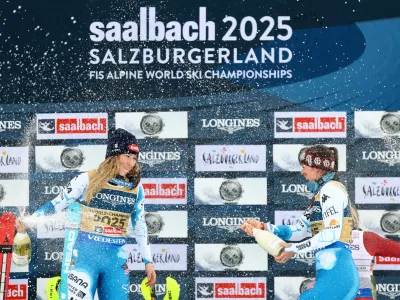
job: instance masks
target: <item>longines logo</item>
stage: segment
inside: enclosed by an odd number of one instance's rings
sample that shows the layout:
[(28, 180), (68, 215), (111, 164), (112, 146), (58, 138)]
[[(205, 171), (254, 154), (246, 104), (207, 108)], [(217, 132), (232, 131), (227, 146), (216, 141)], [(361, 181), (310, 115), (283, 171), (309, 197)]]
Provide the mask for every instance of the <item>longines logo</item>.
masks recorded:
[(397, 232), (400, 231), (400, 215), (396, 213), (392, 212), (387, 212), (383, 214), (380, 221), (380, 225), (383, 231), (387, 233), (392, 234)]
[(60, 156), (60, 159), (61, 163), (65, 168), (70, 169), (76, 169), (82, 166), (83, 163), (85, 158), (82, 151), (78, 148), (74, 147), (75, 148), (70, 147), (72, 148), (65, 148), (62, 152)]
[(396, 297), (400, 296), (400, 284), (388, 283), (389, 284), (383, 283), (385, 284), (378, 283), (376, 287), (377, 289), (377, 293), (388, 297), (391, 299), (396, 299)]
[(151, 151), (147, 152), (140, 152), (139, 155), (139, 162), (152, 166), (170, 161), (177, 161), (181, 159), (181, 153), (177, 151), (175, 152), (158, 152)]
[(0, 121), (0, 132), (3, 132), (7, 130), (12, 130), (21, 129), (21, 121)]
[(57, 261), (61, 262), (63, 257), (63, 252), (43, 252), (45, 253), (45, 257), (44, 260), (47, 261)]
[(292, 184), (286, 185), (288, 184), (282, 184), (281, 187), (281, 192), (284, 193), (291, 193), (296, 194), (300, 196), (307, 197), (308, 199), (312, 199), (313, 195), (305, 184)]
[(114, 206), (117, 205), (122, 205), (127, 204), (131, 205), (135, 203), (136, 202), (136, 198), (132, 198), (130, 197), (117, 195), (113, 194), (103, 193), (97, 193), (95, 197), (95, 199), (103, 200), (104, 201), (109, 203)]
[(226, 131), (230, 134), (234, 133), (234, 132), (248, 128), (259, 127), (260, 125), (260, 119), (201, 119), (202, 124), (202, 128), (216, 128), (220, 130)]
[(67, 186), (46, 186), (44, 187), (45, 189), (44, 194), (47, 195), (57, 195), (61, 193), (61, 192), (67, 188)]
[(300, 254), (296, 253), (293, 258), (295, 261), (299, 261), (299, 262), (307, 264), (309, 266), (313, 266), (315, 261), (314, 255), (312, 252), (308, 252), (306, 253), (302, 253)]
[(363, 153), (362, 158), (364, 160), (377, 160), (377, 161), (389, 164), (389, 166), (393, 166), (396, 164), (400, 163), (400, 151), (372, 151), (368, 152), (363, 150), (362, 155)]
[(213, 217), (209, 218), (203, 218), (203, 222), (202, 226), (209, 227), (215, 227), (223, 229), (228, 231), (231, 233), (240, 229), (240, 227), (246, 220), (253, 219), (260, 221), (260, 218), (256, 217), (232, 217), (218, 218)]

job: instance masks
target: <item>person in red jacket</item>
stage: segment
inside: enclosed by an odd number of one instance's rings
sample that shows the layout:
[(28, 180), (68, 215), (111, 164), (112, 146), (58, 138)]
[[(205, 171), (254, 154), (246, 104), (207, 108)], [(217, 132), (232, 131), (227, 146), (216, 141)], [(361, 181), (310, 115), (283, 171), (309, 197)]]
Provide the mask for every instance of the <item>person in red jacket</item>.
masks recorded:
[[(351, 249), (353, 258), (357, 266), (360, 278), (360, 286), (355, 300), (367, 300), (376, 299), (376, 294), (374, 286), (371, 281), (373, 277), (371, 265), (371, 261), (375, 256), (392, 257), (400, 258), (400, 242), (399, 242), (385, 238), (373, 232), (369, 231), (353, 230), (352, 233)], [(358, 228), (358, 214), (356, 210), (352, 208), (352, 213), (354, 228)]]

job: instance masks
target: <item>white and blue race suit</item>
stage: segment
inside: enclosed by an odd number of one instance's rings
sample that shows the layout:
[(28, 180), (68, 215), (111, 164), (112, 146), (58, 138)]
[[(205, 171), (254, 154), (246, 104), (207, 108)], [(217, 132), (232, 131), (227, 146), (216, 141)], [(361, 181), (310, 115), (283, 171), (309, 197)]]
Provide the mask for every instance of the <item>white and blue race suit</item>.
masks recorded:
[(306, 291), (298, 298), (302, 300), (313, 299), (346, 300), (355, 298), (359, 287), (359, 278), (356, 266), (353, 260), (349, 245), (351, 239), (352, 221), (348, 204), (348, 194), (346, 189), (341, 183), (332, 180), (322, 185), (314, 198), (314, 203), (305, 211), (303, 216), (299, 219), (295, 225), (275, 225), (269, 224), (267, 229), (286, 241), (302, 241), (293, 244), (284, 250), (299, 253), (303, 253), (314, 251), (316, 264), (316, 282), (313, 288)]
[(71, 180), (67, 188), (54, 199), (41, 207), (32, 215), (37, 216), (50, 215), (68, 208), (66, 224), (66, 236), (64, 244), (64, 251), (61, 274), (62, 278), (59, 293), (60, 299), (77, 300), (93, 299), (97, 288), (99, 299), (128, 299), (128, 293), (123, 287), (130, 283), (127, 270), (126, 239), (127, 233), (135, 236), (142, 258), (145, 263), (151, 262), (151, 254), (147, 236), (147, 229), (144, 217), (144, 191), (141, 183), (134, 189), (133, 184), (117, 178), (110, 180), (93, 198), (88, 205), (84, 200), (85, 191), (95, 171), (83, 173)]

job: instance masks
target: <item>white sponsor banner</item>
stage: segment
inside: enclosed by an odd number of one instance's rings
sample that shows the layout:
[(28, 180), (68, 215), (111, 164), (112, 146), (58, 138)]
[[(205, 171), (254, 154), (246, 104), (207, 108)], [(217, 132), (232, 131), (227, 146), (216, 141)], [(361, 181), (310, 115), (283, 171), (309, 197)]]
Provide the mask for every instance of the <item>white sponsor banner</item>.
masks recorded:
[(196, 172), (219, 171), (266, 171), (266, 145), (199, 145), (195, 147), (196, 165)]
[[(152, 260), (154, 264), (155, 269), (161, 271), (187, 271), (187, 244), (151, 244), (150, 247), (151, 248)], [(126, 246), (127, 256), (128, 256), (127, 263), (130, 270), (144, 270), (145, 266), (142, 261), (142, 257), (140, 253), (139, 248), (136, 244), (129, 244)]]
[(386, 270), (390, 271), (395, 270), (400, 270), (400, 258), (375, 256), (375, 261), (374, 270)]
[(364, 204), (400, 204), (400, 177), (372, 177), (370, 178), (355, 178), (355, 203)]
[(147, 226), (148, 231), (148, 235), (153, 236), (160, 238), (187, 238), (188, 229), (187, 225), (188, 221), (188, 216), (187, 211), (147, 211), (145, 214), (145, 218)]
[(100, 163), (104, 160), (106, 152), (106, 145), (85, 145), (81, 146), (68, 147), (64, 146), (35, 146), (36, 168), (36, 172), (64, 172), (68, 171), (81, 172), (86, 172), (94, 169), (98, 167)]
[(275, 138), (346, 138), (346, 112), (274, 112), (275, 130)]
[(358, 210), (360, 220), (359, 227), (364, 230), (372, 231), (378, 234), (383, 235), (389, 236), (393, 235), (398, 236), (400, 235), (400, 211), (398, 210), (391, 211), (379, 210)]
[(150, 113), (140, 112), (128, 113), (130, 112), (122, 113), (115, 113), (115, 128), (122, 128), (132, 133), (139, 139), (150, 137), (154, 137), (166, 139), (167, 138), (188, 138), (188, 117), (187, 112), (177, 111), (172, 112), (160, 112)]
[(257, 243), (253, 244), (236, 244), (232, 245), (218, 244), (195, 244), (195, 271), (226, 271), (230, 270), (241, 271), (268, 271), (268, 253), (263, 250)]
[(141, 182), (143, 186), (145, 194), (145, 204), (187, 204), (187, 178), (142, 178)]
[(201, 299), (218, 300), (246, 299), (261, 300), (267, 299), (267, 285), (265, 277), (199, 277), (195, 279), (196, 288), (195, 289), (196, 299), (203, 300)]
[(29, 206), (29, 180), (15, 180), (0, 180), (0, 206), (6, 207), (17, 206)]
[(355, 138), (383, 138), (392, 136), (396, 137), (400, 137), (400, 112), (398, 111), (391, 112), (379, 111), (355, 111), (354, 116), (354, 120)]
[(233, 179), (219, 178), (195, 178), (195, 204), (216, 205), (232, 204), (243, 205), (267, 205), (267, 178), (237, 178)]
[(67, 212), (63, 211), (55, 214), (44, 217), (38, 217), (37, 228), (37, 238), (41, 239), (50, 238), (65, 238), (65, 224)]
[(0, 173), (28, 173), (29, 163), (28, 147), (0, 147)]
[(28, 279), (9, 279), (9, 283), (7, 291), (5, 291), (6, 296), (7, 297), (3, 299), (11, 300), (15, 299), (16, 300), (28, 300), (28, 293), (29, 295), (28, 287)]
[(314, 279), (303, 277), (274, 277), (274, 288), (275, 300), (297, 300), (300, 295), (301, 291), (307, 288)]
[(298, 221), (303, 215), (304, 211), (275, 211), (275, 225), (293, 225), (297, 223), (297, 219)]
[(107, 139), (108, 135), (108, 113), (58, 113), (56, 114), (37, 114), (37, 140), (62, 139)]
[[(290, 171), (292, 172), (301, 171), (302, 168), (298, 160), (298, 154), (302, 148), (311, 146), (313, 145), (291, 144), (273, 144), (273, 171)], [(346, 144), (325, 144), (325, 146), (330, 147), (334, 147), (338, 149), (339, 162), (338, 171), (346, 171), (347, 164), (346, 161)]]

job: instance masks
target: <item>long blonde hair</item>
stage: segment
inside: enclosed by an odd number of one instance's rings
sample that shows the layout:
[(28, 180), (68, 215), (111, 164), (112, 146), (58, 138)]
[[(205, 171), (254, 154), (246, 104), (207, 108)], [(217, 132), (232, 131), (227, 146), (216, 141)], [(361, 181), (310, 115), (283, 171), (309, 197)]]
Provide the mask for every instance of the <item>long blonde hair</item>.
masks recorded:
[(353, 223), (353, 228), (351, 228), (355, 230), (359, 228), (359, 215), (357, 210), (352, 206), (350, 206), (350, 211)]
[[(84, 199), (87, 204), (89, 204), (94, 196), (102, 189), (109, 180), (115, 177), (119, 174), (119, 156), (113, 156), (107, 158), (101, 163), (92, 177), (90, 178), (86, 193), (85, 194)], [(134, 168), (128, 172), (126, 176), (130, 181), (135, 183), (133, 188), (137, 187), (139, 183), (141, 178), (140, 165), (136, 162)]]

